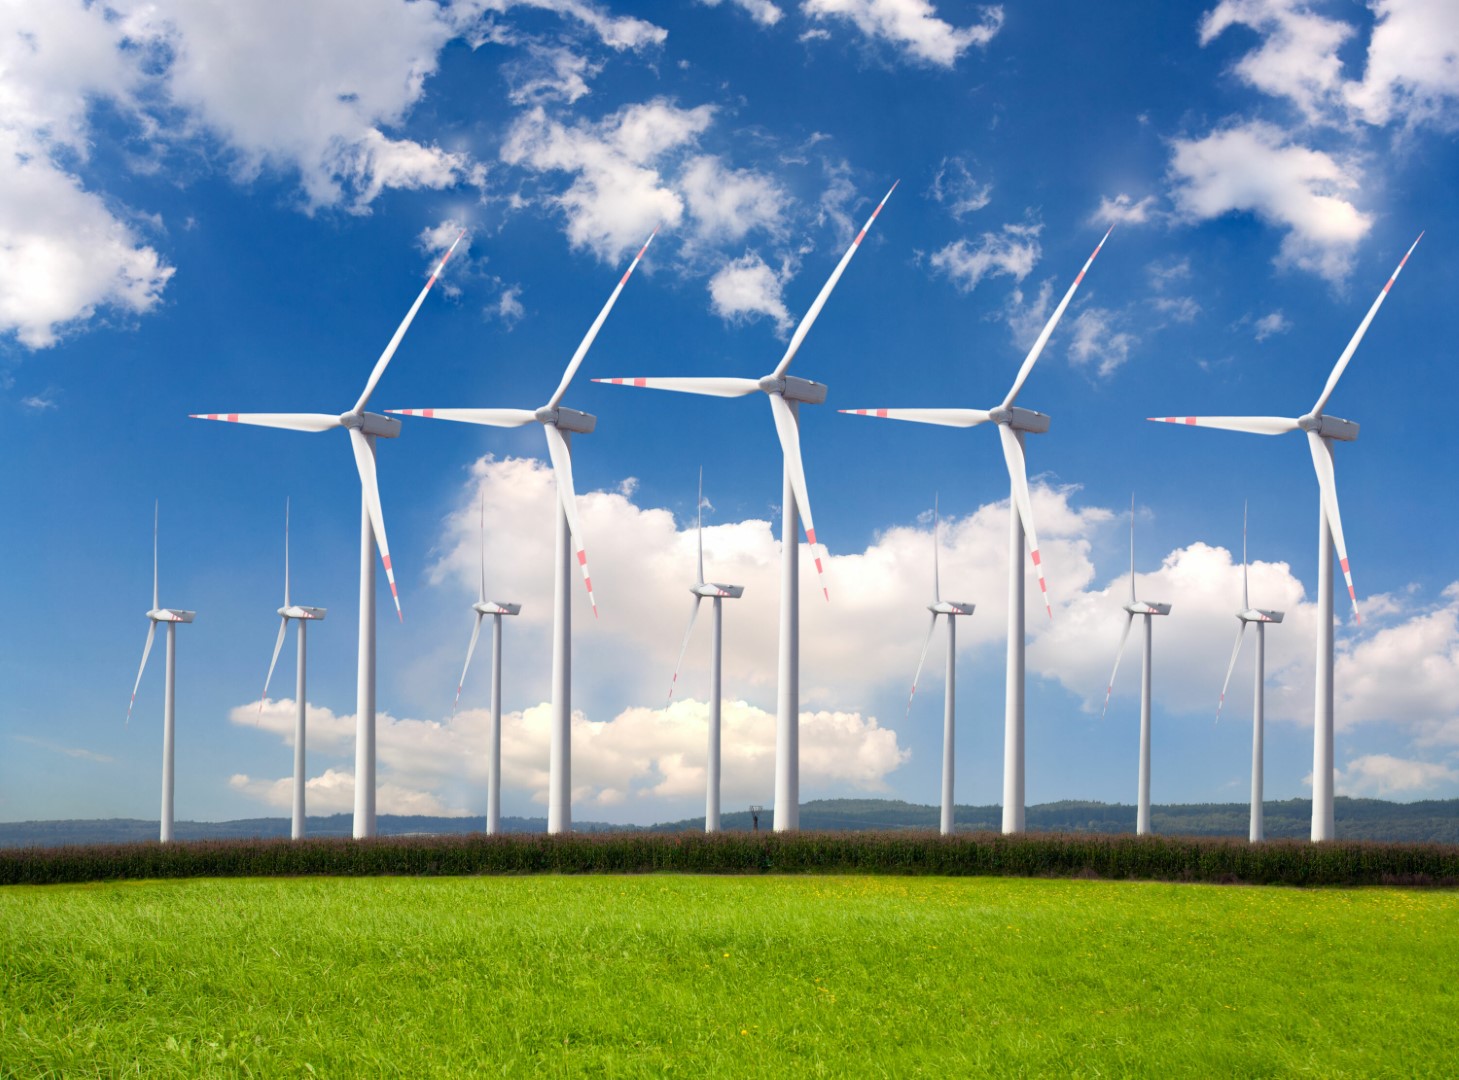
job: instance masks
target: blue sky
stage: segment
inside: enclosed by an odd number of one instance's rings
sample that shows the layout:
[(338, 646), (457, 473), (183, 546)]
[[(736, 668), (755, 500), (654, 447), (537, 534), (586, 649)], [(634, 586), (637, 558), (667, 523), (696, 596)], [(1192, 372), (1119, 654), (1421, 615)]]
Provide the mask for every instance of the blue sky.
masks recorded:
[[(878, 793), (935, 802), (940, 750), (940, 644), (909, 719), (903, 713), (930, 601), (930, 504), (942, 499), (944, 595), (979, 605), (959, 629), (958, 801), (992, 803), (1000, 791), (1007, 485), (994, 434), (845, 418), (835, 408), (997, 404), (1040, 326), (1110, 222), (1119, 222), (1019, 399), (1054, 419), (1027, 447), (1055, 620), (1029, 619), (1028, 799), (1134, 800), (1139, 664), (1124, 664), (1108, 718), (1098, 719), (1125, 598), (1127, 506), (1135, 492), (1140, 595), (1175, 606), (1155, 630), (1155, 801), (1241, 801), (1248, 789), (1250, 654), (1239, 665), (1225, 719), (1211, 722), (1239, 606), (1240, 508), (1250, 500), (1253, 603), (1290, 613), (1268, 636), (1268, 796), (1305, 795), (1310, 767), (1317, 488), (1302, 440), (1169, 429), (1147, 415), (1302, 413), (1413, 237), (1428, 230), (1327, 407), (1362, 424), (1360, 441), (1337, 447), (1338, 494), (1364, 622), (1338, 627), (1338, 792), (1412, 798), (1459, 795), (1459, 574), (1446, 538), (1459, 522), (1446, 482), (1455, 316), (1459, 14), (1432, 0), (1237, 0), (1191, 5), (752, 0), (642, 5), (581, 0), (65, 3), (0, 12), (0, 443), (6, 455), (0, 540), (19, 592), (0, 660), (0, 819), (156, 815), (163, 678), (154, 655), (129, 726), (122, 721), (146, 629), (152, 500), (161, 499), (162, 603), (200, 612), (179, 634), (178, 816), (203, 819), (287, 813), (292, 652), (258, 710), (282, 589), (282, 503), (293, 498), (294, 601), (330, 608), (310, 637), (310, 810), (350, 806), (359, 491), (344, 438), (196, 423), (196, 411), (346, 411), (445, 243), (469, 231), (370, 402), (373, 408), (540, 405), (643, 237), (663, 226), (563, 401), (600, 419), (575, 445), (574, 469), (602, 618), (575, 597), (575, 816), (646, 823), (701, 812), (708, 636), (693, 643), (673, 708), (662, 705), (690, 600), (695, 473), (705, 467), (708, 572), (748, 588), (726, 611), (725, 806), (771, 801), (779, 453), (764, 405), (598, 386), (592, 376), (765, 374), (854, 233), (893, 180), (901, 181), (790, 370), (831, 386), (826, 406), (803, 410), (803, 449), (832, 603), (805, 581), (802, 682), (805, 797)], [(481, 812), (487, 666), (479, 655), (455, 718), (450, 709), (475, 600), (478, 498), (488, 500), (489, 592), (526, 605), (506, 640), (504, 813), (544, 812), (552, 487), (540, 434), (406, 420), (403, 437), (380, 448), (381, 491), (406, 623), (380, 623), (381, 811)]]

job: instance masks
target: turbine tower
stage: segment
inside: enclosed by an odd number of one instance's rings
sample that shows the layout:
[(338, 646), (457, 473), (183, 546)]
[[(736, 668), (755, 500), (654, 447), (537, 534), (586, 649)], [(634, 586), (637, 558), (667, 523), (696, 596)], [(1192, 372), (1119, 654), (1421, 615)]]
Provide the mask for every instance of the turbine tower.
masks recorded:
[(154, 581), (152, 607), (145, 613), (150, 623), (143, 654), (127, 713), (128, 724), (139, 685), (153, 644), (158, 622), (167, 625), (163, 757), (160, 826), (160, 841), (164, 844), (173, 840), (174, 810), (175, 685), (175, 670), (176, 656), (175, 633), (177, 623), (193, 623), (196, 613), (192, 611), (160, 607), (158, 585), (158, 505), (154, 502)]
[(963, 429), (988, 422), (996, 423), (1010, 483), (1009, 585), (1002, 832), (1023, 833), (1025, 826), (1025, 573), (1021, 568), (1023, 548), (1026, 542), (1048, 613), (1052, 617), (1031, 508), (1024, 453), (1024, 434), (1048, 432), (1050, 419), (1047, 415), (1015, 406), (1015, 400), (1076, 291), (1112, 230), (1112, 226), (1095, 248), (1031, 348), (1002, 404), (991, 410), (939, 408), (927, 409), (890, 408), (839, 410), (849, 414), (911, 421)]
[(821, 559), (816, 553), (816, 539), (800, 449), (798, 413), (800, 403), (819, 404), (825, 401), (827, 386), (785, 374), (834, 288), (895, 187), (894, 183), (849, 247), (801, 321), (774, 371), (759, 379), (728, 377), (617, 377), (592, 380), (596, 382), (662, 389), (718, 397), (740, 397), (759, 392), (767, 394), (783, 455), (781, 585), (777, 693), (776, 762), (774, 828), (777, 832), (799, 829), (799, 520), (804, 522), (808, 545), (821, 579), (823, 593), (829, 601)]
[(192, 418), (230, 422), (315, 433), (343, 427), (348, 433), (362, 490), (356, 730), (356, 749), (353, 836), (357, 839), (376, 835), (376, 766), (375, 590), (374, 548), (378, 547), (398, 616), (403, 621), (391, 561), (379, 493), (376, 466), (376, 439), (398, 437), (400, 421), (363, 410), (426, 296), (461, 239), (463, 231), (446, 252), (377, 361), (360, 396), (350, 410), (339, 415), (319, 413), (228, 413), (192, 414)]
[(939, 545), (939, 520), (935, 496), (933, 541), (934, 553), (934, 602), (926, 607), (932, 614), (930, 626), (913, 680), (907, 706), (908, 718), (926, 656), (940, 616), (947, 616), (948, 646), (946, 662), (940, 831), (942, 835), (951, 835), (954, 828), (954, 757), (955, 665), (956, 646), (955, 617), (973, 615), (975, 604), (940, 600)]
[(597, 613), (581, 528), (578, 521), (570, 449), (572, 435), (592, 433), (597, 417), (559, 405), (587, 352), (630, 277), (655, 236), (656, 228), (628, 267), (571, 358), (557, 388), (546, 404), (537, 409), (443, 409), (437, 408), (385, 410), (390, 413), (508, 428), (534, 423), (542, 424), (555, 476), (559, 508), (554, 566), (554, 622), (552, 676), (552, 710), (549, 776), (548, 832), (555, 834), (571, 830), (571, 621), (570, 584), (572, 557), (571, 542), (596, 619)]
[(517, 603), (487, 601), (485, 587), (485, 538), (484, 519), (485, 501), (483, 492), (481, 503), (481, 569), (477, 602), (472, 605), (476, 617), (453, 707), (454, 716), (479, 635), (483, 618), (488, 615), (493, 617), (492, 651), (491, 708), (488, 734), (488, 762), (486, 832), (490, 836), (500, 833), (501, 718), (502, 653), (501, 648), (502, 617), (519, 615), (522, 606)]
[(260, 702), (260, 713), (285, 638), (289, 620), (298, 620), (294, 760), (291, 838), (297, 840), (304, 838), (306, 829), (305, 787), (306, 777), (305, 749), (306, 743), (306, 623), (324, 619), (328, 609), (293, 605), (290, 598), (289, 569), (289, 501), (286, 497), (284, 604), (278, 610), (281, 622)]
[(1107, 713), (1112, 688), (1135, 615), (1143, 616), (1143, 649), (1140, 740), (1137, 817), (1137, 836), (1150, 835), (1151, 713), (1152, 644), (1152, 616), (1165, 616), (1170, 613), (1171, 604), (1141, 602), (1136, 598), (1134, 560), (1134, 499), (1132, 495), (1130, 534), (1130, 603), (1122, 607), (1127, 613), (1127, 620), (1121, 636), (1107, 690), (1102, 721)]
[(1342, 527), (1335, 483), (1333, 441), (1354, 442), (1360, 429), (1358, 423), (1324, 414), (1323, 409), (1370, 324), (1424, 233), (1420, 233), (1383, 287), (1334, 366), (1321, 393), (1311, 410), (1299, 418), (1268, 416), (1150, 417), (1154, 421), (1275, 436), (1300, 429), (1306, 435), (1320, 490), (1318, 540), (1318, 629), (1316, 645), (1312, 842), (1334, 839), (1334, 725), (1333, 702), (1334, 616), (1334, 579), (1331, 552), (1336, 549), (1356, 620), (1360, 620)]
[(1243, 570), (1242, 609), (1235, 614), (1240, 624), (1218, 703), (1216, 720), (1218, 724), (1229, 684), (1239, 653), (1247, 624), (1254, 624), (1256, 629), (1256, 653), (1254, 685), (1251, 798), (1249, 840), (1254, 843), (1264, 840), (1263, 805), (1264, 742), (1264, 631), (1266, 623), (1281, 623), (1284, 612), (1255, 609), (1250, 606), (1247, 554), (1247, 521), (1244, 507), (1243, 520)]
[(722, 604), (723, 598), (740, 598), (743, 594), (743, 586), (705, 582), (702, 535), (702, 470), (701, 466), (696, 510), (697, 562), (697, 579), (690, 589), (694, 597), (690, 618), (675, 667), (669, 693), (671, 699), (702, 599), (709, 597), (713, 604), (710, 710), (707, 755), (706, 810), (706, 833), (712, 833), (720, 831), (721, 728)]

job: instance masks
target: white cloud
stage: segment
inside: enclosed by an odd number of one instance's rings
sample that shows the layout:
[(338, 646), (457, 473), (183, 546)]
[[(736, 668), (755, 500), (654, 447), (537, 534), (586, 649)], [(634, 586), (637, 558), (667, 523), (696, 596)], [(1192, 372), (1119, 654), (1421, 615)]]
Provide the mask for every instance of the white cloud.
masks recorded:
[(1317, 14), (1305, 0), (1223, 0), (1201, 20), (1200, 41), (1204, 47), (1232, 26), (1243, 25), (1262, 35), (1262, 44), (1239, 60), (1233, 69), (1239, 78), (1266, 94), (1289, 98), (1310, 122), (1323, 117), (1341, 100), (1343, 88), (1342, 64), (1337, 51), (1354, 32), (1349, 24)]
[(1256, 319), (1253, 324), (1254, 334), (1257, 341), (1261, 342), (1274, 335), (1288, 332), (1292, 325), (1280, 310), (1275, 310)]
[(1138, 343), (1138, 338), (1130, 332), (1116, 329), (1120, 316), (1106, 308), (1088, 307), (1073, 322), (1073, 337), (1069, 348), (1071, 360), (1076, 367), (1094, 366), (1097, 376), (1106, 378), (1127, 361), (1131, 349)]
[(743, 256), (727, 264), (712, 276), (709, 283), (712, 310), (723, 319), (735, 321), (763, 315), (772, 319), (781, 333), (787, 332), (793, 323), (782, 297), (784, 275), (775, 271), (755, 252), (746, 252)]
[(885, 42), (902, 51), (907, 57), (933, 65), (951, 68), (971, 46), (986, 46), (1001, 29), (1004, 16), (1002, 6), (982, 7), (982, 22), (959, 29), (941, 18), (929, 0), (802, 0), (802, 10), (808, 17), (822, 21), (834, 18), (849, 20), (868, 39)]
[(30, 395), (21, 398), (20, 404), (23, 408), (35, 412), (42, 412), (55, 410), (59, 407), (51, 391), (44, 394)]
[(667, 37), (667, 30), (636, 17), (611, 15), (602, 5), (586, 0), (458, 0), (442, 14), (464, 33), (472, 33), (483, 14), (493, 13), (502, 14), (519, 7), (549, 11), (578, 22), (598, 36), (605, 45), (618, 51), (639, 50), (662, 45)]
[(751, 229), (760, 228), (772, 233), (779, 231), (788, 197), (770, 176), (749, 170), (735, 170), (726, 167), (720, 158), (710, 155), (702, 155), (689, 160), (678, 181), (699, 238), (712, 242), (741, 240)]
[(1000, 232), (984, 232), (975, 243), (963, 238), (949, 244), (932, 255), (929, 261), (934, 270), (944, 273), (962, 292), (972, 292), (987, 275), (1008, 276), (1020, 283), (1030, 273), (1042, 253), (1038, 237), (1042, 226), (1005, 224)]
[(1442, 763), (1403, 759), (1389, 754), (1367, 754), (1354, 759), (1345, 766), (1336, 770), (1336, 790), (1338, 794), (1361, 797), (1391, 798), (1395, 796), (1413, 796), (1459, 780), (1459, 771)]
[(561, 46), (549, 47), (533, 43), (528, 45), (526, 58), (502, 66), (510, 87), (509, 99), (517, 105), (532, 105), (558, 101), (570, 104), (589, 94), (588, 82), (602, 70), (602, 66)]
[(684, 215), (684, 202), (660, 170), (670, 153), (692, 146), (712, 121), (714, 109), (708, 105), (684, 110), (663, 99), (626, 106), (596, 123), (582, 122), (569, 126), (549, 118), (540, 106), (519, 117), (509, 132), (501, 152), (504, 161), (539, 172), (564, 172), (573, 178), (567, 189), (551, 198), (566, 214), (567, 234), (573, 247), (589, 249), (608, 262), (630, 249), (636, 249), (657, 225), (676, 226)]
[[(783, 10), (770, 0), (730, 0), (733, 4), (746, 12), (757, 22), (766, 27), (773, 26), (779, 22), (784, 16)], [(722, 0), (700, 0), (708, 6), (718, 7)]]
[(1200, 304), (1191, 296), (1159, 296), (1154, 298), (1153, 305), (1157, 311), (1171, 320), (1178, 323), (1192, 323), (1202, 310)]
[(525, 314), (525, 310), (521, 300), (523, 289), (519, 284), (503, 288), (494, 306), (489, 309), (490, 313), (503, 322), (510, 330)]
[(1450, 0), (1372, 0), (1377, 22), (1369, 46), (1363, 80), (1346, 88), (1348, 104), (1369, 124), (1400, 122), (1411, 126), (1427, 122), (1451, 130), (1459, 123), (1459, 9)]
[(1156, 201), (1155, 196), (1150, 195), (1135, 201), (1131, 196), (1122, 193), (1112, 198), (1102, 197), (1098, 209), (1092, 217), (1093, 221), (1106, 225), (1123, 224), (1143, 224), (1150, 220)]
[(1265, 122), (1255, 121), (1227, 126), (1199, 139), (1175, 139), (1169, 173), (1176, 210), (1192, 221), (1210, 220), (1232, 212), (1248, 212), (1285, 231), (1278, 261), (1340, 282), (1347, 275), (1355, 247), (1371, 228), (1372, 218), (1348, 201), (1348, 194), (1358, 189), (1362, 176), (1354, 165), (1342, 163), (1328, 154), (1295, 144), (1279, 129)]
[(928, 194), (935, 201), (945, 206), (954, 219), (960, 221), (968, 214), (984, 208), (991, 200), (992, 184), (975, 181), (965, 164), (960, 157), (943, 158)]

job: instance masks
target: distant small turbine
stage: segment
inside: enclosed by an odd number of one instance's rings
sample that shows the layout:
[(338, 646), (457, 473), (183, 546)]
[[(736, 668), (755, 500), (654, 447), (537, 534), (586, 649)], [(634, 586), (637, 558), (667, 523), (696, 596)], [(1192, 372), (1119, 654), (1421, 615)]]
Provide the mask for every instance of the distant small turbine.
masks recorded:
[(516, 616), (521, 610), (521, 604), (487, 601), (485, 589), (485, 536), (484, 519), (485, 501), (483, 492), (481, 503), (480, 537), (481, 559), (478, 600), (472, 607), (476, 617), (453, 709), (454, 716), (479, 635), (483, 618), (487, 615), (493, 616), (492, 652), (491, 709), (488, 736), (488, 763), (486, 833), (491, 836), (500, 833), (501, 708), (502, 660), (501, 642), (502, 616)]
[(939, 522), (936, 497), (935, 499), (933, 540), (934, 556), (934, 602), (926, 606), (932, 614), (930, 626), (912, 684), (907, 706), (908, 718), (922, 668), (940, 615), (947, 616), (948, 644), (946, 664), (940, 830), (942, 835), (951, 835), (954, 827), (954, 734), (955, 700), (955, 617), (972, 615), (976, 605), (960, 602), (942, 601), (940, 596), (939, 547)]
[(1150, 835), (1151, 722), (1152, 625), (1150, 617), (1169, 615), (1171, 604), (1142, 602), (1136, 598), (1134, 560), (1134, 499), (1132, 495), (1130, 534), (1130, 603), (1122, 608), (1129, 614), (1117, 651), (1113, 670), (1110, 677), (1102, 719), (1106, 715), (1114, 681), (1135, 615), (1143, 616), (1143, 648), (1140, 744), (1137, 819), (1137, 835)]
[(1266, 623), (1281, 623), (1284, 612), (1254, 609), (1250, 606), (1247, 555), (1247, 521), (1244, 507), (1243, 520), (1243, 608), (1235, 614), (1240, 624), (1218, 703), (1217, 718), (1218, 723), (1226, 693), (1240, 650), (1245, 629), (1249, 622), (1256, 627), (1256, 654), (1254, 684), (1254, 718), (1252, 754), (1251, 801), (1249, 839), (1252, 843), (1264, 840), (1263, 811), (1264, 734), (1264, 629)]
[(158, 505), (154, 501), (154, 582), (152, 608), (145, 613), (150, 623), (143, 655), (127, 712), (127, 724), (154, 640), (158, 622), (167, 624), (163, 760), (160, 826), (160, 842), (167, 843), (173, 839), (174, 809), (175, 685), (175, 668), (176, 658), (175, 631), (177, 623), (193, 623), (196, 613), (192, 611), (160, 607), (158, 585)]
[(290, 599), (289, 548), (289, 501), (286, 497), (284, 604), (277, 610), (281, 617), (281, 623), (260, 702), (260, 713), (267, 696), (268, 687), (285, 639), (289, 620), (298, 620), (297, 668), (296, 675), (296, 705), (291, 839), (298, 840), (304, 838), (306, 829), (305, 787), (306, 775), (305, 751), (306, 741), (306, 624), (310, 621), (324, 620), (327, 609), (293, 605)]
[(705, 582), (702, 535), (702, 470), (701, 466), (696, 513), (697, 520), (696, 529), (698, 554), (696, 583), (689, 588), (694, 597), (689, 621), (671, 682), (669, 693), (671, 699), (702, 599), (708, 597), (713, 601), (712, 650), (706, 789), (706, 833), (718, 832), (720, 828), (721, 733), (722, 598), (740, 598), (743, 594), (743, 586)]

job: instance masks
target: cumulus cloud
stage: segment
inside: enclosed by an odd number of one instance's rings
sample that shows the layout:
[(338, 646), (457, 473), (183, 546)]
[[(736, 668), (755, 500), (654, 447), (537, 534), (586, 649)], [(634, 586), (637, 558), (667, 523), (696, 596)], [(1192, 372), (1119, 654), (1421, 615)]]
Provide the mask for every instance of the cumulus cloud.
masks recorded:
[(767, 265), (759, 254), (752, 251), (727, 264), (713, 275), (709, 282), (712, 310), (723, 319), (736, 321), (763, 316), (770, 318), (781, 333), (788, 332), (792, 324), (792, 318), (783, 300), (784, 276)]
[(1404, 759), (1388, 754), (1368, 754), (1357, 757), (1335, 772), (1336, 793), (1351, 796), (1385, 798), (1419, 795), (1459, 780), (1459, 770), (1440, 762)]
[(1429, 123), (1451, 130), (1459, 123), (1459, 9), (1444, 0), (1377, 0), (1371, 5), (1378, 19), (1368, 49), (1366, 69), (1361, 83), (1345, 88), (1348, 103), (1366, 122), (1379, 125), (1397, 121), (1409, 125)]
[(509, 98), (516, 105), (532, 105), (554, 102), (573, 103), (590, 93), (588, 82), (601, 71), (603, 65), (592, 63), (588, 58), (562, 46), (546, 46), (531, 42), (524, 58), (503, 65), (503, 73), (510, 87)]
[(928, 194), (935, 201), (945, 207), (954, 219), (960, 221), (969, 214), (985, 207), (991, 200), (992, 184), (975, 181), (962, 158), (954, 156), (942, 159)]
[(678, 180), (697, 234), (701, 239), (711, 242), (737, 242), (753, 229), (757, 228), (773, 233), (779, 231), (788, 197), (770, 176), (750, 170), (736, 170), (727, 167), (719, 157), (701, 154), (687, 162)]
[(1275, 335), (1288, 332), (1291, 328), (1291, 324), (1281, 310), (1275, 310), (1254, 320), (1253, 329), (1256, 340), (1261, 342)]
[(929, 262), (934, 270), (946, 275), (959, 290), (971, 293), (986, 276), (1008, 276), (1020, 283), (1030, 273), (1041, 255), (1039, 237), (1042, 225), (1005, 224), (999, 232), (985, 232), (974, 242), (962, 237), (931, 255)]
[(961, 29), (940, 18), (930, 0), (803, 0), (802, 9), (810, 18), (822, 21), (836, 19), (849, 21), (868, 39), (888, 44), (910, 59), (950, 69), (971, 46), (986, 46), (1001, 29), (1004, 17), (1001, 5), (981, 8), (981, 22)]
[(1350, 194), (1359, 188), (1361, 176), (1357, 168), (1322, 152), (1296, 144), (1281, 129), (1260, 120), (1229, 125), (1202, 138), (1175, 138), (1169, 173), (1176, 210), (1192, 222), (1218, 218), (1232, 212), (1248, 212), (1285, 231), (1278, 262), (1316, 273), (1332, 281), (1342, 281), (1349, 271), (1354, 249), (1371, 228), (1372, 218), (1349, 201)]
[(1343, 98), (1342, 64), (1337, 51), (1354, 32), (1350, 25), (1314, 12), (1305, 0), (1224, 0), (1204, 16), (1200, 25), (1200, 43), (1205, 46), (1233, 26), (1246, 26), (1261, 35), (1261, 44), (1237, 62), (1233, 70), (1240, 79), (1266, 94), (1289, 98), (1309, 121), (1318, 120)]
[(1139, 340), (1132, 332), (1116, 329), (1121, 317), (1107, 308), (1089, 307), (1079, 313), (1073, 324), (1073, 336), (1069, 349), (1072, 363), (1078, 367), (1093, 367), (1098, 377), (1106, 378), (1126, 362), (1132, 349)]
[(587, 0), (458, 0), (441, 14), (467, 35), (477, 30), (482, 14), (504, 14), (515, 8), (525, 8), (549, 11), (580, 24), (598, 37), (604, 45), (619, 51), (645, 49), (663, 45), (668, 31), (645, 20), (630, 16), (612, 15), (603, 5)]
[[(731, 0), (731, 3), (748, 13), (755, 21), (767, 27), (776, 25), (784, 16), (783, 10), (770, 0)], [(715, 7), (719, 6), (722, 0), (700, 0), (708, 6)]]
[(1125, 224), (1143, 224), (1150, 220), (1155, 208), (1156, 198), (1152, 194), (1135, 201), (1131, 196), (1121, 193), (1112, 198), (1102, 197), (1098, 208), (1091, 220), (1105, 225)]

